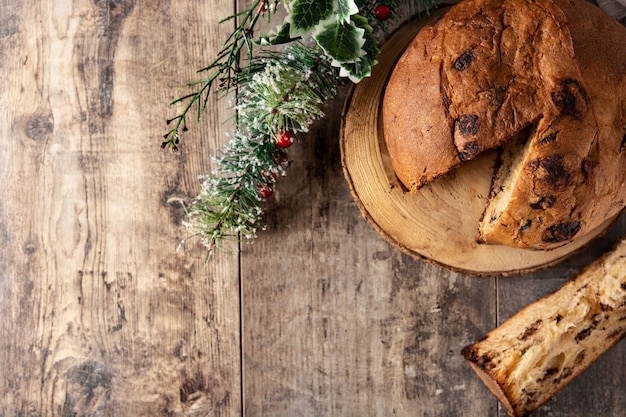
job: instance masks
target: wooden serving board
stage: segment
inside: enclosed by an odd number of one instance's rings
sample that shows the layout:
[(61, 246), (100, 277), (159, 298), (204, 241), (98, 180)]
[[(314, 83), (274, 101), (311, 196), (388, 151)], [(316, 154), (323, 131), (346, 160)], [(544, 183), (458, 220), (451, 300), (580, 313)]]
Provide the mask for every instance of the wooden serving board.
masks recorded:
[(453, 270), (479, 276), (500, 276), (532, 271), (556, 264), (587, 244), (611, 225), (613, 218), (591, 233), (565, 246), (549, 251), (539, 251), (478, 243), (478, 225), (487, 203), (496, 155), (492, 152), (482, 155), (416, 193), (407, 193), (393, 172), (382, 134), (381, 107), (384, 88), (397, 60), (420, 29), (446, 10), (441, 9), (427, 17), (415, 20), (402, 27), (384, 44), (371, 77), (364, 79), (351, 90), (343, 109), (340, 145), (344, 172), (354, 197), (365, 219), (388, 241), (406, 253)]

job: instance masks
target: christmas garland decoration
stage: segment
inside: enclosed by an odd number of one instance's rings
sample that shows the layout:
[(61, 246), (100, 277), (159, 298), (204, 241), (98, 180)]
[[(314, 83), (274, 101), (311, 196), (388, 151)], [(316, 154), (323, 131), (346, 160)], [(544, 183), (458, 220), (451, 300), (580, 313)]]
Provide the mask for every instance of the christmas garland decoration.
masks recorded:
[[(220, 22), (236, 21), (237, 25), (212, 63), (198, 72), (207, 76), (188, 84), (194, 91), (173, 101), (172, 105), (184, 103), (183, 111), (166, 122), (173, 128), (164, 136), (162, 147), (178, 151), (182, 134), (188, 130), (188, 120), (193, 114), (198, 122), (211, 94), (218, 93), (225, 97), (234, 91), (233, 107), (236, 111), (236, 119), (228, 142), (214, 161), (216, 168), (210, 174), (202, 176), (201, 191), (187, 208), (187, 219), (184, 223), (191, 237), (198, 237), (207, 248), (209, 257), (225, 240), (256, 237), (257, 229), (264, 229), (262, 202), (273, 194), (277, 177), (285, 175), (288, 164), (287, 148), (293, 144), (297, 133), (306, 132), (314, 120), (324, 117), (323, 105), (335, 96), (341, 79), (356, 83), (370, 75), (379, 51), (379, 45), (393, 22), (418, 13), (428, 13), (435, 7), (437, 0), (254, 0), (249, 8)], [(261, 18), (270, 22), (281, 4), (285, 8), (287, 16), (275, 33), (255, 35), (255, 27)]]

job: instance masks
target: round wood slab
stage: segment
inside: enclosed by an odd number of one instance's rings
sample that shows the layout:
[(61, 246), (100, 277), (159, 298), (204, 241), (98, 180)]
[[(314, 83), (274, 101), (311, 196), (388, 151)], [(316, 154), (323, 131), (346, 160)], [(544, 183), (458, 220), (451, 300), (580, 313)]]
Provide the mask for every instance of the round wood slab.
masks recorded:
[(538, 251), (478, 243), (478, 226), (487, 202), (495, 160), (495, 153), (484, 154), (415, 193), (407, 193), (393, 172), (382, 134), (381, 107), (384, 88), (396, 61), (420, 29), (446, 10), (442, 9), (425, 18), (417, 19), (402, 27), (384, 44), (371, 77), (364, 79), (351, 90), (343, 110), (340, 143), (344, 172), (354, 197), (365, 219), (388, 241), (406, 253), (453, 270), (479, 276), (499, 276), (531, 271), (556, 264), (589, 242), (607, 228), (614, 220), (609, 220), (593, 232), (563, 247), (548, 251)]

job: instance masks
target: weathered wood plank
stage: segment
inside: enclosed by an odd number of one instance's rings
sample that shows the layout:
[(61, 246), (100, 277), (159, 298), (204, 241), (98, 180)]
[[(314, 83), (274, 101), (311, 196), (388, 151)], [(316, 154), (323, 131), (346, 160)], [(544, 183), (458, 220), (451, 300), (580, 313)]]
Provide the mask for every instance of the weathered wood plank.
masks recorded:
[[(362, 220), (341, 173), (338, 144), (339, 116), (345, 91), (327, 109), (329, 117), (320, 122), (289, 151), (293, 162), (269, 204), (268, 228), (252, 246), (245, 246), (241, 261), (243, 281), (243, 346), (240, 342), (238, 255), (219, 255), (205, 266), (203, 249), (191, 242), (178, 256), (174, 251), (183, 234), (181, 201), (197, 193), (197, 175), (210, 171), (209, 156), (222, 145), (228, 110), (224, 102), (214, 103), (203, 116), (202, 129), (193, 129), (177, 155), (158, 149), (166, 118), (174, 114), (163, 104), (176, 97), (176, 86), (190, 80), (231, 30), (215, 23), (234, 10), (227, 2), (107, 1), (42, 2), (0, 0), (0, 167), (5, 180), (0, 186), (0, 359), (0, 415), (240, 415), (243, 401), (247, 415), (503, 415), (494, 399), (457, 354), (460, 349), (539, 296), (558, 286), (563, 272), (576, 272), (606, 246), (606, 240), (562, 265), (535, 274), (496, 280), (471, 278), (420, 262), (396, 251)], [(624, 342), (620, 343), (537, 414), (554, 416), (621, 415), (626, 399), (620, 388), (624, 378)], [(240, 348), (244, 349), (242, 380)]]
[(279, 180), (275, 198), (269, 204), (268, 228), (253, 245), (244, 246), (242, 253), (244, 380), (245, 411), (247, 415), (303, 416), (398, 415), (495, 415), (496, 402), (479, 384), (458, 355), (462, 347), (495, 325), (495, 281), (473, 279), (420, 262), (399, 252), (377, 235), (362, 218), (343, 177), (338, 146), (339, 117), (345, 90), (328, 109), (326, 118), (317, 124), (290, 149), (291, 164), (287, 177)]
[[(267, 228), (253, 245), (244, 245), (242, 252), (243, 392), (245, 414), (249, 416), (374, 416), (495, 415), (498, 407), (495, 400), (474, 377), (459, 355), (461, 348), (493, 327), (495, 323), (495, 281), (476, 280), (423, 263), (401, 253), (373, 231), (362, 217), (343, 176), (339, 146), (340, 114), (348, 90), (344, 86), (335, 100), (326, 107), (326, 117), (314, 124), (308, 134), (299, 135), (298, 143), (288, 150), (291, 161), (286, 178), (279, 178), (275, 195), (267, 204)], [(480, 300), (475, 306), (464, 299), (469, 294), (471, 300)]]
[(238, 415), (241, 407), (240, 388), (239, 301), (237, 258), (219, 257), (205, 267), (203, 249), (190, 245), (181, 256), (175, 253), (177, 242), (183, 237), (181, 200), (197, 193), (197, 175), (210, 169), (207, 148), (216, 148), (224, 139), (225, 104), (219, 104), (179, 155), (159, 149), (166, 119), (174, 114), (165, 104), (177, 94), (175, 87), (195, 78), (194, 70), (204, 65), (231, 28), (215, 26), (217, 21), (233, 12), (233, 6), (224, 2), (114, 1), (51, 2), (31, 0), (22, 2), (0, 1), (0, 168), (5, 179), (0, 186), (0, 306), (4, 319), (0, 325), (0, 415)]

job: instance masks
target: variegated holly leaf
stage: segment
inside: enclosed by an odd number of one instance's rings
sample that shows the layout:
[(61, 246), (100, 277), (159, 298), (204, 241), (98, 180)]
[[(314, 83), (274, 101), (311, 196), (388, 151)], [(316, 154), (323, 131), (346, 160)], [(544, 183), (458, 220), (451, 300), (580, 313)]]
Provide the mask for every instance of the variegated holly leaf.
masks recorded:
[(349, 22), (341, 21), (328, 22), (320, 28), (319, 32), (315, 34), (314, 38), (327, 56), (333, 59), (333, 64), (341, 69), (340, 76), (349, 77), (352, 81), (357, 82), (363, 78), (370, 75), (372, 66), (376, 63), (376, 57), (378, 53), (377, 41), (373, 38), (373, 31), (366, 18), (355, 13)]
[(339, 63), (354, 62), (366, 53), (361, 49), (365, 43), (364, 34), (366, 30), (356, 27), (351, 21), (347, 23), (342, 21), (332, 21), (321, 27), (314, 37), (317, 42), (324, 51), (326, 55)]
[(359, 13), (359, 8), (354, 0), (338, 0), (337, 16), (337, 20), (342, 21), (347, 23), (350, 21), (350, 17), (355, 14)]
[(372, 67), (377, 63), (376, 58), (379, 52), (378, 42), (376, 40), (373, 35), (373, 30), (365, 17), (358, 15), (353, 15), (352, 18), (355, 26), (364, 30), (364, 38), (365, 42), (362, 47), (362, 49), (365, 53), (360, 56), (360, 59), (352, 63), (348, 62), (342, 64), (341, 67), (340, 76), (349, 77), (352, 81), (357, 82), (365, 77), (370, 76)]
[(292, 37), (310, 32), (322, 21), (331, 18), (335, 10), (335, 0), (293, 0), (288, 6), (289, 13), (290, 33)]

